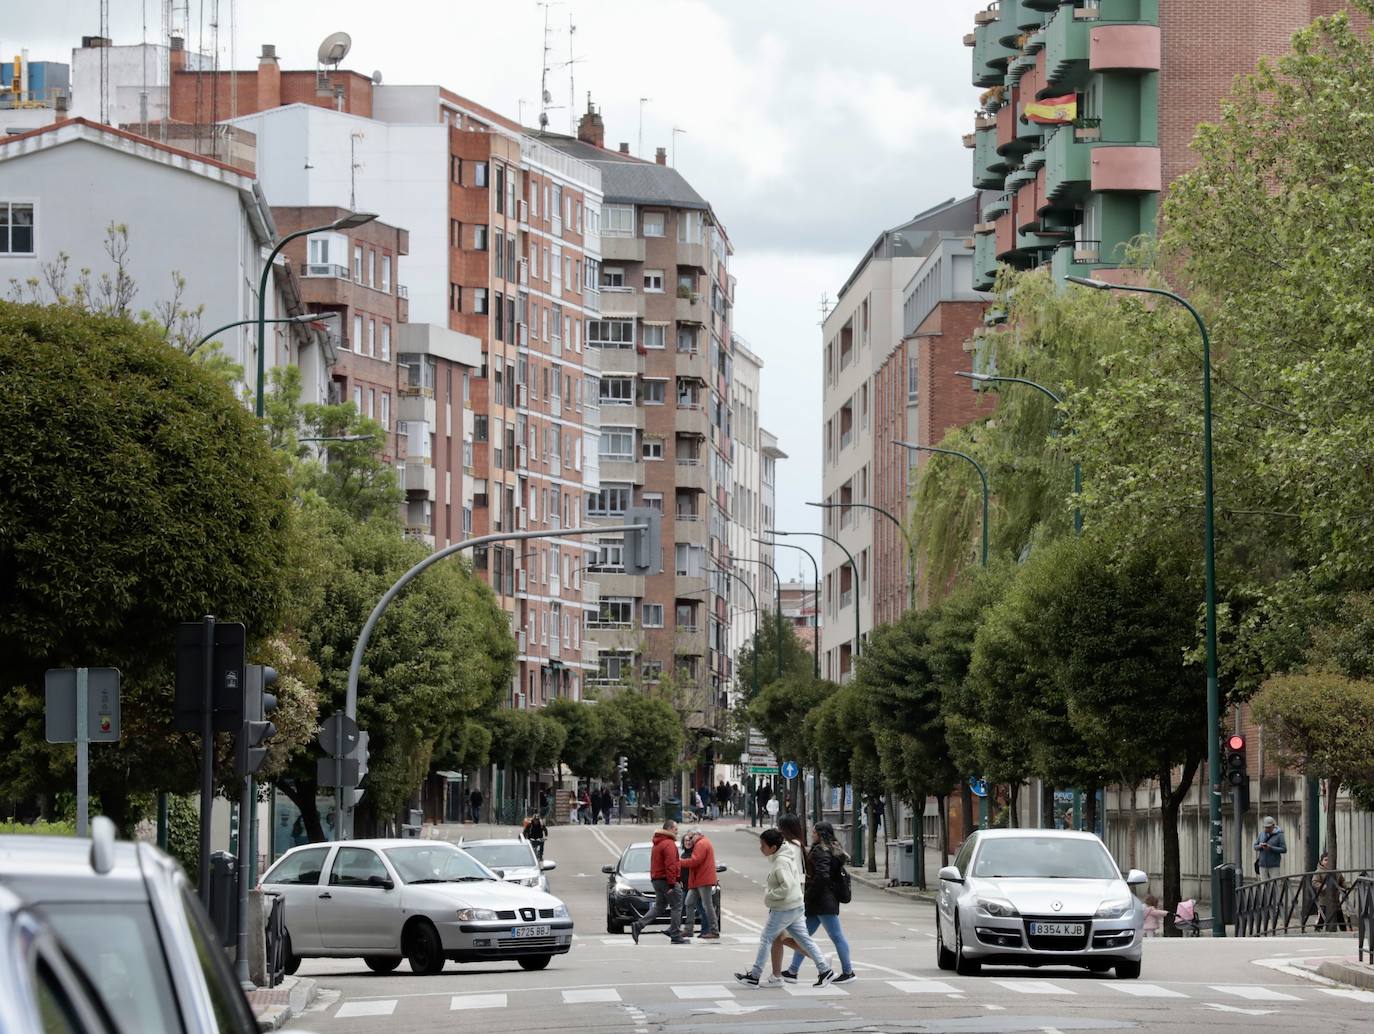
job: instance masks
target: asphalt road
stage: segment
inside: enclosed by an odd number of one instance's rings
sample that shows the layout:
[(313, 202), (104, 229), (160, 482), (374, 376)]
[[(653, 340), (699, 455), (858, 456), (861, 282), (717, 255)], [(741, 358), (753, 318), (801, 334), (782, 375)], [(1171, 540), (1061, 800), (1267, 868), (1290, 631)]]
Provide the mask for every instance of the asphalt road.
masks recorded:
[[(437, 977), (415, 977), (404, 963), (393, 975), (374, 976), (355, 960), (305, 961), (299, 974), (316, 979), (323, 990), (315, 1005), (289, 1029), (338, 1032), (407, 1032), (469, 1030), (645, 1033), (659, 1030), (772, 1034), (815, 1031), (954, 1032), (1139, 1030), (1230, 1031), (1321, 1029), (1323, 1033), (1374, 1030), (1374, 993), (1310, 982), (1285, 959), (1353, 954), (1353, 939), (1156, 940), (1147, 942), (1142, 977), (1133, 982), (1066, 969), (986, 969), (980, 977), (962, 978), (936, 969), (932, 906), (854, 884), (854, 900), (842, 913), (859, 980), (841, 987), (810, 988), (808, 962), (797, 985), (757, 990), (738, 985), (731, 976), (751, 963), (763, 918), (762, 883), (767, 868), (753, 837), (733, 825), (705, 823), (727, 872), (722, 877), (724, 922), (722, 941), (675, 946), (658, 934), (646, 934), (637, 948), (629, 937), (606, 934), (603, 865), (614, 861), (623, 845), (652, 836), (647, 826), (555, 828), (545, 854), (558, 863), (550, 889), (566, 901), (577, 925), (574, 948), (541, 972), (526, 972), (511, 964), (450, 965)], [(833, 958), (833, 950), (821, 932), (817, 939)]]

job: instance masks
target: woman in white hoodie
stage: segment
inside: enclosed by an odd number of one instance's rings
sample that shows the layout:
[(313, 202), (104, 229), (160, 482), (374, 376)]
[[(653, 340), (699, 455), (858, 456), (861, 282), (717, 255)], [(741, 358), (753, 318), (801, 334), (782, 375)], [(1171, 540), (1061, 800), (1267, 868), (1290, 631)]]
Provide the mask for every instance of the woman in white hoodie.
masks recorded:
[[(807, 931), (804, 917), (802, 877), (798, 870), (795, 852), (784, 848), (784, 836), (775, 829), (767, 829), (760, 836), (760, 851), (771, 863), (765, 886), (764, 902), (769, 911), (754, 964), (749, 971), (735, 974), (737, 981), (748, 986), (760, 987), (760, 977), (774, 940), (785, 931), (817, 966), (818, 975), (814, 986), (823, 986), (835, 976), (825, 957)], [(770, 977), (764, 986), (781, 986), (780, 977)]]

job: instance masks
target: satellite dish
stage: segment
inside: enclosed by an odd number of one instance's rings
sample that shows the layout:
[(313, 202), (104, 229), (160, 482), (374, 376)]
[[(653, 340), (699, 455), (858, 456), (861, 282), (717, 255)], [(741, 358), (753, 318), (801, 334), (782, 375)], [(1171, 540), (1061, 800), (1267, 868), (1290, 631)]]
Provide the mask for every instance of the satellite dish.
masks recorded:
[(318, 51), (318, 60), (320, 64), (337, 66), (347, 55), (351, 48), (351, 38), (348, 33), (340, 31), (328, 35), (321, 44)]
[(375, 70), (371, 77), (374, 84), (380, 85), (383, 81), (383, 73), (379, 70)]

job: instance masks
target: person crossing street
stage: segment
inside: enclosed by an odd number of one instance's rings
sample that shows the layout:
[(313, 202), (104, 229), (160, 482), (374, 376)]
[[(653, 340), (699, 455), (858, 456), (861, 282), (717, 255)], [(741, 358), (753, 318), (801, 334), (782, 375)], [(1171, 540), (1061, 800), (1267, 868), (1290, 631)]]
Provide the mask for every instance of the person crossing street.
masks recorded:
[(689, 853), (679, 862), (688, 875), (688, 892), (686, 898), (683, 937), (689, 940), (693, 935), (693, 927), (699, 906), (703, 917), (703, 928), (699, 940), (719, 941), (719, 917), (715, 914), (714, 893), (718, 882), (714, 846), (705, 834), (696, 831), (687, 833), (682, 847)]
[(677, 823), (669, 818), (654, 835), (650, 861), (650, 876), (655, 893), (655, 899), (647, 914), (631, 925), (631, 937), (638, 944), (641, 931), (667, 910), (669, 919), (668, 935), (672, 944), (686, 944), (691, 942), (681, 936), (682, 891), (680, 886), (681, 864), (676, 841)]

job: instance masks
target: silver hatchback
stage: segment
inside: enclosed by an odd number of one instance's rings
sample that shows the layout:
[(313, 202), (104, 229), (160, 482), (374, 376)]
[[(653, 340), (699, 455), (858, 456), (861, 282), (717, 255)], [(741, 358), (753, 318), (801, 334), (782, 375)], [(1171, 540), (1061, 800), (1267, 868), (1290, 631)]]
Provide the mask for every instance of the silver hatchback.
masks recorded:
[(1143, 911), (1131, 888), (1148, 882), (1145, 873), (1132, 869), (1124, 878), (1101, 839), (1090, 833), (1036, 829), (978, 830), (963, 844), (952, 865), (941, 869), (937, 905), (937, 961), (940, 968), (966, 975), (977, 974), (983, 964), (1031, 966), (1056, 965), (1082, 967), (1098, 973), (1114, 968), (1118, 978), (1136, 979), (1141, 971)]

